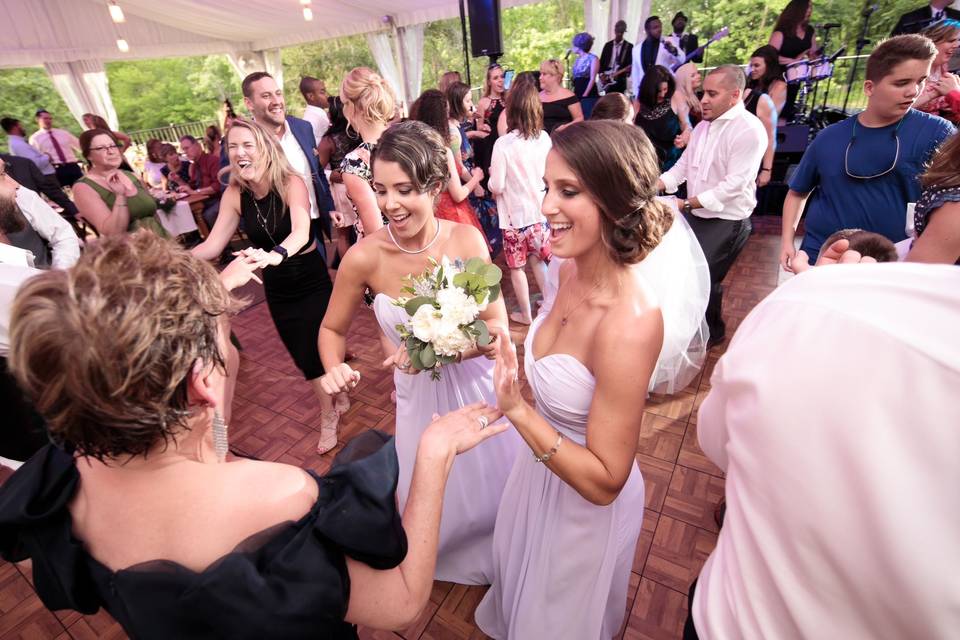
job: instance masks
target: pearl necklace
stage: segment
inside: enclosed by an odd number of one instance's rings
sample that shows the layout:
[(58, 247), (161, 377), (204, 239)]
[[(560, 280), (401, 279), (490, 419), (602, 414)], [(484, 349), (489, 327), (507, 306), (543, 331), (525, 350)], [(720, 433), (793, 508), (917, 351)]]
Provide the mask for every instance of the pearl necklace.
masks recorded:
[(416, 250), (409, 250), (402, 247), (395, 238), (390, 227), (389, 222), (386, 226), (387, 232), (392, 241), (399, 250), (407, 254), (419, 254), (428, 250), (438, 239), (440, 231), (440, 221), (436, 220), (437, 227), (436, 232), (432, 240), (423, 247)]

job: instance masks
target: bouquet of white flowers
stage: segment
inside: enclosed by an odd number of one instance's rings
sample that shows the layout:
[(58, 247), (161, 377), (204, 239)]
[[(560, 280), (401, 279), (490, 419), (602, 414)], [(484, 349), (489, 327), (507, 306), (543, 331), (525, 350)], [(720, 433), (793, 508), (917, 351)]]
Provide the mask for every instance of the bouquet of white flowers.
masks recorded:
[(433, 380), (439, 380), (441, 365), (453, 363), (466, 351), (476, 346), (487, 346), (492, 340), (485, 322), (478, 318), (479, 314), (500, 295), (502, 272), (498, 267), (479, 258), (472, 258), (465, 263), (459, 259), (451, 263), (445, 255), (439, 263), (431, 258), (431, 266), (419, 276), (407, 275), (402, 292), (409, 295), (397, 299), (394, 304), (404, 308), (410, 318), (409, 323), (396, 325), (400, 335), (404, 341), (412, 368), (420, 371), (429, 370)]

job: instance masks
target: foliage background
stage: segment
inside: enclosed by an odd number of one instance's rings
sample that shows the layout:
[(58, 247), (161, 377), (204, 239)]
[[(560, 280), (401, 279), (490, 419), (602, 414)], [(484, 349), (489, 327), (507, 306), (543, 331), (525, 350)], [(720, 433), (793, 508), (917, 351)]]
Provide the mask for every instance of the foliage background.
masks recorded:
[[(224, 55), (108, 63), (107, 71), (114, 102), (123, 131), (130, 131), (216, 118), (223, 98), (230, 97), (237, 108), (243, 107), (239, 94), (239, 79)], [(705, 62), (709, 66), (728, 62), (745, 63), (753, 49), (765, 44), (776, 18), (788, 0), (653, 0), (652, 11), (666, 22), (680, 9), (691, 17), (690, 30), (700, 35), (702, 41), (723, 26), (730, 26), (731, 36), (709, 48)], [(502, 20), (503, 39), (507, 52), (499, 62), (515, 70), (534, 69), (547, 57), (561, 57), (573, 35), (584, 28), (584, 9), (582, 0), (546, 0), (540, 3), (503, 10)], [(287, 48), (282, 52), (288, 105), (292, 113), (299, 113), (304, 104), (296, 87), (302, 74), (323, 78), (331, 92), (336, 94), (340, 79), (350, 69), (358, 65), (376, 67), (363, 36), (353, 36)], [(79, 134), (79, 130), (42, 68), (0, 70), (0, 115), (20, 118), (32, 132), (34, 111), (41, 106), (54, 113), (58, 124)], [(425, 32), (423, 88), (434, 86), (445, 70), (465, 71), (459, 19), (430, 23)], [(860, 30), (863, 2), (847, 0), (816, 0), (813, 22), (840, 22), (843, 28), (835, 31), (830, 51), (845, 43), (848, 55), (853, 53)], [(900, 14), (922, 3), (918, 0), (886, 0), (872, 17), (869, 37), (875, 43), (889, 32)], [(471, 59), (472, 86), (480, 85), (487, 60)], [(842, 67), (837, 75), (847, 78)]]

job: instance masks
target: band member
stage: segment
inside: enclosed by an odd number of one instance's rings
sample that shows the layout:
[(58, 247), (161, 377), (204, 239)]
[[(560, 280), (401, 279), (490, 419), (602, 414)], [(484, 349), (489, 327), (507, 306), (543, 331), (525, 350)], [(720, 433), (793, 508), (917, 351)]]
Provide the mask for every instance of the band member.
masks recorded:
[(624, 36), (627, 26), (625, 20), (617, 20), (614, 29), (615, 38), (604, 45), (600, 58), (600, 75), (601, 87), (606, 93), (615, 92), (625, 93), (627, 86), (627, 80), (631, 67), (633, 44), (625, 40)]
[(943, 19), (950, 20), (960, 20), (960, 10), (951, 8), (952, 0), (930, 0), (928, 5), (901, 15), (891, 34), (893, 36), (908, 33), (918, 33), (933, 23)]
[[(686, 15), (681, 11), (676, 14), (673, 18), (671, 24), (673, 28), (673, 33), (665, 39), (669, 41), (684, 55), (688, 56), (698, 49), (699, 45), (697, 36), (691, 33), (684, 33), (689, 21)], [(703, 53), (702, 51), (688, 60), (698, 63), (703, 63)]]
[(659, 65), (671, 70), (683, 62), (684, 56), (680, 50), (672, 43), (662, 37), (662, 23), (658, 16), (651, 16), (643, 23), (647, 38), (638, 46), (633, 48), (631, 80), (634, 94), (638, 94), (639, 89), (644, 73), (654, 66)]

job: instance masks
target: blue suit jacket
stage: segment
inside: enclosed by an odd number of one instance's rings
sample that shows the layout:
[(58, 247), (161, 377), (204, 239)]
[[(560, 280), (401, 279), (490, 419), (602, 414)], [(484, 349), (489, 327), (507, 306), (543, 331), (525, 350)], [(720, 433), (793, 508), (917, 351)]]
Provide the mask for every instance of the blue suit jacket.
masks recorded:
[[(287, 125), (309, 162), (321, 223), (324, 232), (328, 237), (332, 237), (332, 229), (329, 211), (334, 210), (335, 206), (332, 199), (331, 191), (324, 172), (319, 166), (316, 150), (317, 145), (311, 124), (305, 120), (287, 115), (286, 119)], [(222, 145), (220, 163), (222, 168), (229, 164), (226, 151), (226, 145)], [(224, 175), (220, 180), (227, 180), (228, 176)]]

